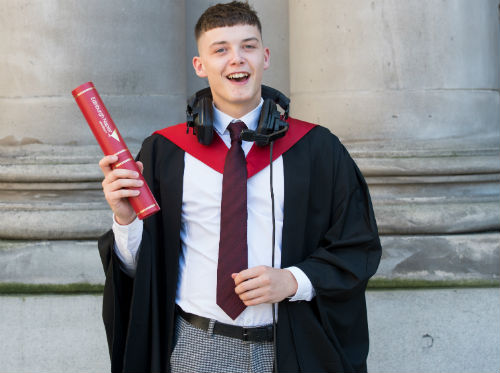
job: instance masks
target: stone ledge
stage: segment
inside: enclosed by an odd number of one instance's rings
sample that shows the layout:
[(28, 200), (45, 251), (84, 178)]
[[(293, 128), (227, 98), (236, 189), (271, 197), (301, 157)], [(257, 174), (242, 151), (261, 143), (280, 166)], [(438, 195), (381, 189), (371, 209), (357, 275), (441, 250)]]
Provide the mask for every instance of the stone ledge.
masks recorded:
[[(482, 288), (500, 288), (500, 280), (444, 280), (440, 281), (422, 280), (416, 280), (400, 278), (389, 279), (373, 278), (368, 282), (367, 289), (371, 291), (400, 290), (441, 289), (459, 288), (463, 289)], [(92, 294), (102, 294), (104, 289), (104, 284), (75, 283), (65, 284), (34, 284), (14, 282), (0, 282), (0, 295), (48, 295), (52, 294), (65, 295)]]
[[(65, 183), (102, 182), (102, 172), (97, 164), (103, 155), (98, 145), (64, 145), (42, 144), (27, 144), (29, 145), (0, 146), (0, 189), (36, 189), (32, 185), (24, 186), (22, 184)], [(137, 154), (141, 144), (135, 140), (125, 139), (130, 150), (133, 155)], [(9, 186), (12, 182), (17, 187)]]
[(5, 295), (46, 295), (53, 294), (66, 295), (89, 294), (102, 294), (105, 286), (102, 284), (77, 283), (65, 284), (33, 284), (0, 282), (0, 294)]
[(112, 223), (112, 211), (103, 204), (102, 209), (87, 210), (83, 205), (81, 210), (76, 209), (64, 210), (9, 210), (11, 211), (0, 210), (0, 219), (3, 223), (0, 227), (0, 238), (5, 239), (36, 240), (43, 239), (60, 240), (77, 239), (95, 239), (109, 229)]
[[(22, 193), (10, 192), (14, 200), (0, 202), (0, 238), (25, 240), (26, 239), (95, 239), (111, 227), (112, 214), (100, 190), (82, 192), (78, 191), (57, 193), (53, 191), (46, 193), (31, 191)], [(495, 231), (500, 230), (500, 211), (498, 207), (500, 199), (487, 197), (485, 202), (480, 199), (473, 201), (468, 197), (464, 199), (416, 198), (410, 200), (403, 198), (391, 200), (374, 198), (373, 203), (380, 234), (385, 235), (430, 235), (472, 233)], [(89, 198), (86, 202), (84, 195)]]
[[(496, 286), (500, 278), (500, 232), (494, 233), (458, 235), (424, 236), (382, 236), (383, 256), (378, 270), (371, 282), (374, 287), (393, 287), (474, 286)], [(79, 284), (101, 285), (105, 281), (96, 241), (0, 241), (0, 283), (6, 284), (11, 283), (46, 286), (72, 285)]]
[(426, 185), (444, 184), (471, 183), (484, 183), (493, 182), (499, 185), (500, 179), (500, 173), (494, 173), (492, 174), (476, 174), (454, 175), (433, 175), (411, 176), (413, 175), (405, 176), (365, 176), (365, 179), (370, 186), (374, 186), (382, 185), (380, 186), (393, 185), (417, 185), (421, 186)]
[[(350, 143), (346, 145), (366, 177), (388, 176), (393, 177), (424, 176), (440, 177), (448, 175), (471, 175), (496, 174), (496, 181), (500, 172), (500, 150), (497, 144), (491, 144), (491, 139), (476, 141), (465, 145), (452, 139), (443, 139), (439, 141), (399, 142), (385, 141)], [(97, 145), (72, 145), (29, 144), (12, 146), (0, 146), (0, 182), (26, 183), (99, 181), (103, 178), (97, 163), (103, 154)], [(141, 143), (125, 139), (133, 155), (137, 154)]]
[(87, 283), (91, 285), (104, 284), (104, 275), (96, 241), (0, 241), (0, 282), (6, 283), (60, 285), (80, 283)]
[(495, 231), (500, 230), (500, 218), (499, 201), (467, 203), (447, 202), (447, 201), (431, 203), (427, 202), (420, 203), (416, 202), (385, 203), (374, 198), (373, 204), (380, 234), (387, 235), (427, 235), (473, 233)]
[(453, 235), (421, 236), (382, 236), (383, 256), (379, 267), (374, 279), (386, 281), (399, 281), (403, 280), (412, 281), (474, 281), (478, 280), (499, 281), (500, 275), (500, 232), (492, 232), (492, 233)]

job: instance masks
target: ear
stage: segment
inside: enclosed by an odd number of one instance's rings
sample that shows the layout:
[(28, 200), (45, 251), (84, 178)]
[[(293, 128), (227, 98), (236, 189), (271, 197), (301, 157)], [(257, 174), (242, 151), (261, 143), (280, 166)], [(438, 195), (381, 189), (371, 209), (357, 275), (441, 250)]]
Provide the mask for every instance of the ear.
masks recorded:
[(270, 52), (269, 48), (264, 48), (264, 67), (263, 65), (264, 70), (268, 69), (270, 66)]
[(205, 72), (204, 67), (200, 56), (195, 56), (192, 61), (195, 72), (198, 77), (205, 78), (207, 77), (207, 74)]

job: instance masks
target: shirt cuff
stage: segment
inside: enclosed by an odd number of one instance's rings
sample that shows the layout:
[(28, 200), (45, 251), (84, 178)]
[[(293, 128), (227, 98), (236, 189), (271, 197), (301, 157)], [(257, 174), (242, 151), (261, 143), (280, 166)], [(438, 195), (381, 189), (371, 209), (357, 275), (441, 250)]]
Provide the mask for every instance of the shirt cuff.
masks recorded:
[(295, 295), (289, 298), (289, 301), (301, 301), (299, 300), (310, 301), (315, 295), (315, 291), (308, 277), (302, 270), (297, 267), (291, 266), (293, 267), (284, 268), (290, 271), (297, 281), (298, 287)]
[(137, 218), (131, 223), (127, 225), (121, 225), (117, 223), (114, 214), (113, 217), (113, 222), (112, 229), (114, 234), (115, 240), (114, 250), (122, 265), (122, 269), (128, 274), (132, 276), (135, 274), (137, 253), (142, 239), (143, 227), (143, 221)]

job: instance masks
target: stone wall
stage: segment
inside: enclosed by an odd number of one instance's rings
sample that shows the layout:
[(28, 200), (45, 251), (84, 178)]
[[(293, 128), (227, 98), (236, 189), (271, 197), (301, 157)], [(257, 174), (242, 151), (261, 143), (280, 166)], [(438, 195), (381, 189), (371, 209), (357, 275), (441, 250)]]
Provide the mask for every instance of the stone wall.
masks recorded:
[[(384, 258), (377, 276), (384, 279), (403, 278), (434, 280), (474, 279), (498, 281), (500, 228), (499, 152), (500, 134), (500, 47), (498, 0), (418, 1), (279, 1), (269, 2), (253, 1), (263, 20), (265, 42), (271, 49), (271, 67), (265, 74), (265, 82), (292, 96), (292, 115), (328, 126), (346, 145), (368, 179), (384, 246)], [(210, 1), (202, 0), (147, 3), (123, 2), (72, 4), (54, 1), (3, 2), (0, 43), (4, 57), (0, 61), (0, 247), (19, 248), (35, 267), (39, 253), (49, 247), (66, 251), (79, 239), (91, 248), (93, 240), (109, 227), (110, 213), (100, 190), (101, 174), (97, 164), (101, 154), (69, 92), (79, 84), (93, 80), (132, 151), (136, 153), (143, 138), (159, 128), (184, 121), (185, 96), (207, 85), (192, 72), (191, 59), (197, 49), (192, 33), (195, 20)], [(32, 282), (22, 275), (23, 265), (9, 262), (9, 268), (16, 267), (20, 277), (14, 277), (1, 270), (1, 281)]]
[(295, 0), (290, 3), (290, 43), (290, 58), (290, 83), (293, 115), (326, 125), (343, 140), (358, 163), (369, 183), (384, 248), (384, 256), (377, 277), (434, 280), (480, 279), (498, 279), (500, 263), (500, 208), (500, 151), (500, 45), (498, 0), (408, 1), (389, 0), (375, 1), (317, 1)]
[[(289, 0), (250, 0), (262, 17), (265, 44), (271, 48), (271, 67), (265, 74), (264, 83), (278, 88), (292, 98), (291, 115), (327, 126), (344, 142), (367, 178), (385, 251), (376, 279), (390, 285), (407, 286), (414, 280), (438, 282), (442, 285), (474, 282), (498, 286), (500, 266), (500, 29), (498, 0), (375, 0)], [(191, 32), (202, 9), (215, 1), (206, 0), (137, 2), (132, 0), (103, 2), (92, 0), (79, 3), (59, 1), (4, 0), (0, 6), (0, 213), (0, 293), (14, 283), (21, 285), (20, 291), (30, 291), (33, 285), (104, 284), (95, 239), (110, 227), (111, 215), (101, 191), (101, 173), (97, 164), (102, 155), (72, 97), (71, 90), (87, 81), (93, 81), (133, 153), (138, 151), (141, 141), (156, 129), (184, 121), (185, 98), (207, 84), (192, 72), (191, 59), (197, 48)]]

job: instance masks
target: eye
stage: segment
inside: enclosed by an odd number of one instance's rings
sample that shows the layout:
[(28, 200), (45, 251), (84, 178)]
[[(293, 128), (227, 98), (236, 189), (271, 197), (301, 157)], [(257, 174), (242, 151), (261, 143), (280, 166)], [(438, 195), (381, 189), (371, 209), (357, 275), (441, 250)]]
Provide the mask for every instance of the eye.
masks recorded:
[(225, 48), (221, 48), (223, 47), (217, 49), (213, 52), (217, 53), (221, 53), (225, 52)]
[(243, 47), (246, 49), (255, 49), (256, 47), (256, 46), (249, 44), (248, 44)]

